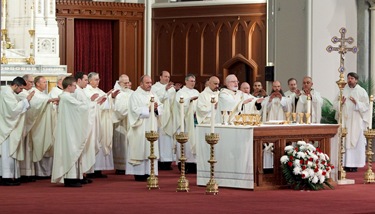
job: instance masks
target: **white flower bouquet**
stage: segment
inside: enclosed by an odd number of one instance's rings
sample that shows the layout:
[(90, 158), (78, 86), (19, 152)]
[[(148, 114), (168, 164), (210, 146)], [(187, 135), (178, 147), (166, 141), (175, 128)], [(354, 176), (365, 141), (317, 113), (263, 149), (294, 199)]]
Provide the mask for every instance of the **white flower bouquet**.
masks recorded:
[(335, 168), (330, 162), (328, 155), (321, 152), (319, 148), (315, 148), (312, 144), (309, 144), (303, 141), (298, 141), (297, 143), (284, 147), (285, 155), (282, 156), (280, 160), (282, 165), (283, 171), (284, 176), (288, 184), (296, 189), (311, 190), (317, 190), (324, 189), (324, 185), (333, 188), (328, 181), (330, 171)]

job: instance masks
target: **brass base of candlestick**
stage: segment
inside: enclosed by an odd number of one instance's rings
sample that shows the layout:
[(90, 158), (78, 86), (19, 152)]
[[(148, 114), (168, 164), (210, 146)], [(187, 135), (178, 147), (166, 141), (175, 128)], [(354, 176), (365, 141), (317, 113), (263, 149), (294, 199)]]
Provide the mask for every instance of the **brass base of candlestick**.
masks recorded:
[(147, 158), (149, 158), (151, 167), (150, 168), (150, 175), (147, 179), (147, 187), (149, 190), (152, 189), (159, 189), (158, 180), (158, 179), (155, 175), (155, 169), (154, 162), (157, 158), (154, 154), (154, 143), (158, 138), (159, 136), (157, 132), (153, 131), (148, 131), (150, 132), (146, 132), (145, 135), (147, 139), (150, 143), (150, 156)]
[(187, 160), (185, 156), (184, 150), (184, 146), (185, 144), (188, 140), (188, 133), (182, 132), (181, 132), (175, 136), (178, 143), (180, 143), (180, 158), (179, 158), (181, 165), (181, 174), (177, 184), (177, 188), (176, 191), (179, 192), (188, 192), (189, 190), (189, 182), (187, 178), (185, 176), (185, 161)]
[(374, 153), (372, 151), (372, 140), (375, 136), (375, 130), (373, 129), (371, 129), (366, 131), (365, 130), (364, 134), (367, 140), (367, 147), (366, 154), (367, 158), (368, 168), (364, 175), (364, 182), (367, 183), (374, 183), (375, 181), (375, 175), (373, 171), (372, 170), (372, 157)]
[(215, 160), (214, 145), (218, 143), (219, 138), (219, 134), (215, 133), (209, 133), (211, 134), (206, 134), (205, 137), (206, 142), (210, 145), (210, 160), (207, 161), (210, 163), (210, 179), (206, 186), (206, 194), (214, 195), (218, 194), (218, 185), (214, 178), (214, 174), (215, 170), (214, 169), (214, 165), (217, 161)]
[(310, 120), (311, 114), (309, 113), (305, 113), (306, 120), (306, 124), (311, 124)]

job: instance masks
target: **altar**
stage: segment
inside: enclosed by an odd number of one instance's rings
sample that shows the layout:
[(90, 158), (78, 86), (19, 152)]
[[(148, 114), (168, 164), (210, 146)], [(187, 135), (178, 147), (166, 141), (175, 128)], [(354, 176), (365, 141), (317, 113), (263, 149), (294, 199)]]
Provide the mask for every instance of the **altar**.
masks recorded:
[[(336, 141), (330, 141), (336, 135), (338, 128), (338, 124), (326, 124), (296, 125), (292, 124), (290, 125), (272, 125), (250, 126), (237, 126), (219, 125), (215, 126), (215, 133), (219, 134), (220, 138), (219, 142), (215, 145), (215, 158), (217, 162), (215, 165), (215, 179), (220, 187), (227, 187), (249, 189), (257, 190), (282, 188), (285, 184), (282, 173), (280, 159), (284, 152), (285, 146), (294, 142), (301, 140), (313, 143), (331, 157), (332, 163), (337, 166), (337, 157)], [(210, 147), (205, 141), (205, 134), (210, 132), (210, 125), (197, 125), (197, 140), (197, 185), (203, 186), (208, 182), (210, 175), (210, 166), (208, 162), (210, 155)], [(263, 147), (264, 143), (273, 143), (273, 169), (265, 171), (263, 168)], [(332, 172), (331, 176), (335, 181), (336, 172)]]

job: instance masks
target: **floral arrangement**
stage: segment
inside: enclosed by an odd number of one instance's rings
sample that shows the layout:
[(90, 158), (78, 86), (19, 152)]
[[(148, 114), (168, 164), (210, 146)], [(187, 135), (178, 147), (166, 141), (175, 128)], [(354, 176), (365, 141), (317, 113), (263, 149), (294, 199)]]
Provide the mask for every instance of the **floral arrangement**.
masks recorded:
[(286, 154), (282, 156), (280, 160), (282, 165), (283, 171), (284, 176), (288, 184), (296, 189), (311, 190), (317, 190), (324, 189), (324, 185), (333, 188), (328, 182), (329, 174), (334, 167), (330, 162), (329, 156), (323, 153), (319, 148), (315, 148), (312, 144), (309, 144), (303, 141), (299, 141), (290, 145), (286, 146), (284, 150)]

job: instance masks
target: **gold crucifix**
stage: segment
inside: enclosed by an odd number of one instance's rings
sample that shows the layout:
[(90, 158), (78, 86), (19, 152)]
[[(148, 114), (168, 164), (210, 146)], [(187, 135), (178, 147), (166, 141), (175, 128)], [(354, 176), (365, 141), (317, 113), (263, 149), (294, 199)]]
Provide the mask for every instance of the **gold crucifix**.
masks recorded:
[(340, 66), (338, 70), (341, 74), (342, 73), (345, 71), (344, 62), (345, 54), (349, 51), (356, 53), (358, 52), (358, 48), (356, 46), (352, 47), (351, 48), (347, 47), (345, 43), (352, 44), (354, 41), (353, 37), (345, 38), (345, 33), (347, 32), (346, 28), (342, 27), (339, 31), (341, 35), (341, 38), (335, 37), (337, 36), (332, 37), (331, 41), (335, 44), (339, 42), (340, 43), (338, 47), (332, 47), (330, 44), (326, 49), (329, 53), (333, 51), (338, 51), (338, 52), (340, 55)]

